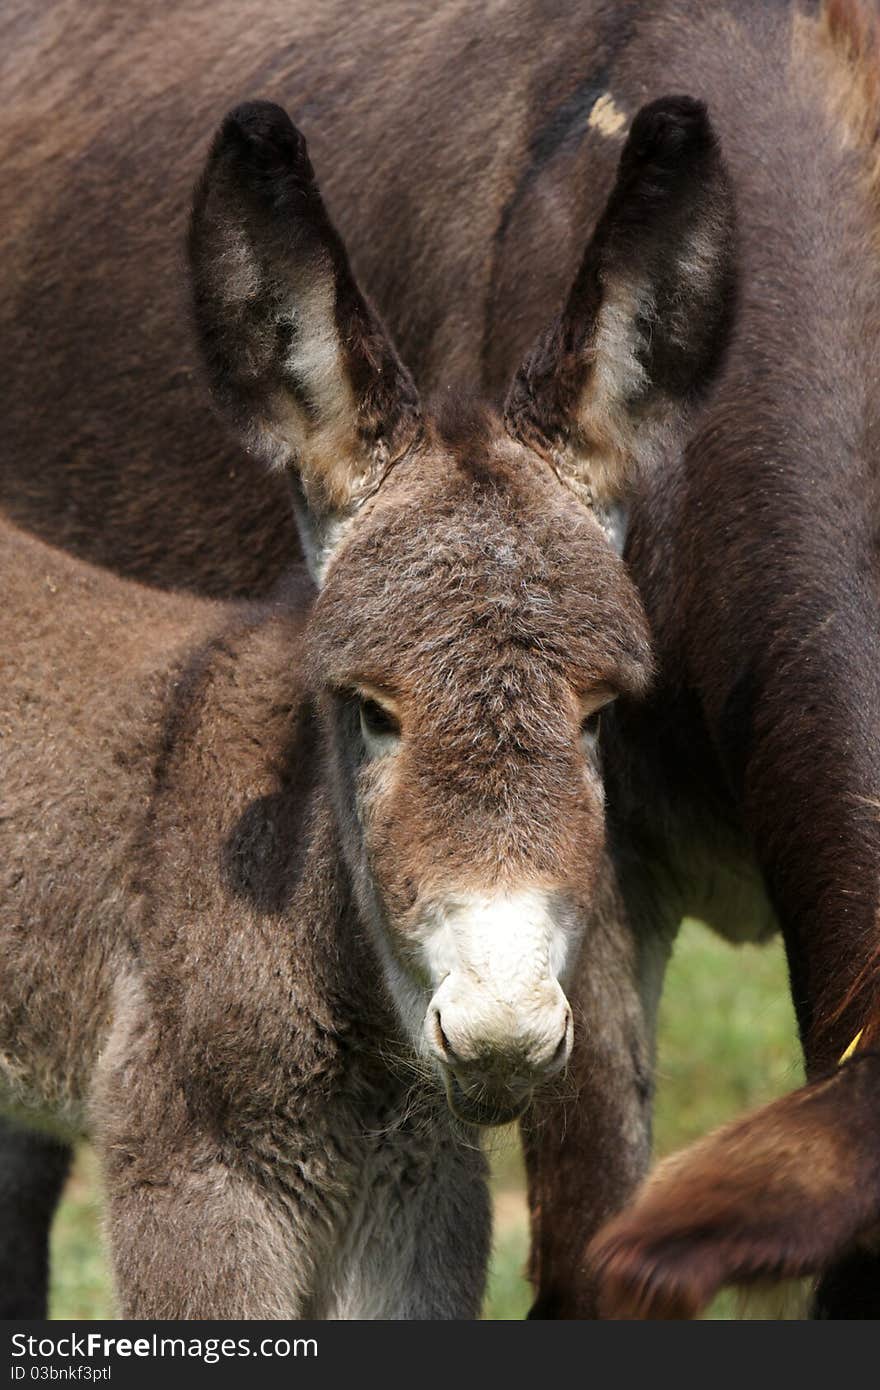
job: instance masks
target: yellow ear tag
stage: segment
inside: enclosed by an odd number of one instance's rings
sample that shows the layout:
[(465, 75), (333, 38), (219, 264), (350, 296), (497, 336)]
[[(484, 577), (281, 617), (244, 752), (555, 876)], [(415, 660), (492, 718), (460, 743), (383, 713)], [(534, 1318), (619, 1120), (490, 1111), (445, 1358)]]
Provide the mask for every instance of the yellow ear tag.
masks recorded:
[(861, 1039), (864, 1029), (860, 1029), (841, 1056), (839, 1060), (839, 1065), (843, 1064), (853, 1056)]

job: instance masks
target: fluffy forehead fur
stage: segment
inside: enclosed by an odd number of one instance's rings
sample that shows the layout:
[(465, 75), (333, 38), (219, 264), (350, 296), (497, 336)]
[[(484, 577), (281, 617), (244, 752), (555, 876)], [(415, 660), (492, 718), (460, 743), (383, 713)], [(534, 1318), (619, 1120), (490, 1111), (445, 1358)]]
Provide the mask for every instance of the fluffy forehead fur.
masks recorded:
[(393, 781), (383, 792), (388, 817), (373, 826), (387, 860), (384, 880), (481, 882), (502, 866), (511, 876), (554, 884), (593, 877), (582, 857), (599, 836), (597, 783), (589, 778), (578, 735), (582, 710), (577, 697), (601, 684), (638, 696), (650, 680), (650, 654), (644, 613), (627, 573), (589, 512), (563, 487), (546, 464), (506, 437), (488, 413), (432, 427), (423, 449), (392, 471), (335, 556), (312, 618), (310, 640), (312, 673), (321, 684), (344, 691), (363, 681), (397, 700), (404, 738)]
[(603, 681), (621, 692), (641, 695), (649, 679), (650, 659), (646, 622), (636, 591), (591, 513), (577, 502), (536, 455), (508, 438), (491, 412), (475, 406), (460, 406), (430, 425), (424, 446), (394, 470), (356, 522), (334, 560), (317, 606), (312, 642), (322, 680), (343, 686), (357, 679), (377, 685), (406, 703), (411, 695), (419, 702), (412, 716), (423, 720), (444, 704), (449, 681), (461, 687), (457, 699), (487, 696), (498, 720), (516, 695), (538, 698), (541, 686), (563, 679), (578, 694)]

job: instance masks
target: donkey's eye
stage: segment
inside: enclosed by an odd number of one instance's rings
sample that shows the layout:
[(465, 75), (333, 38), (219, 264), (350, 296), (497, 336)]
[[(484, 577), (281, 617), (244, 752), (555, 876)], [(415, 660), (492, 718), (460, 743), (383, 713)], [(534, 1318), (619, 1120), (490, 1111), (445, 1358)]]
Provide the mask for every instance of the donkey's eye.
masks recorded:
[(400, 725), (398, 719), (386, 708), (377, 701), (369, 697), (361, 696), (358, 701), (360, 725), (363, 740), (368, 753), (374, 755), (389, 751), (400, 737)]
[(599, 738), (602, 713), (615, 698), (616, 690), (605, 684), (596, 686), (582, 698), (580, 732), (581, 744), (585, 753), (591, 755), (595, 752)]
[(582, 719), (580, 732), (582, 743), (585, 749), (590, 752), (594, 750), (598, 741), (601, 722), (601, 710), (596, 710)]
[(387, 735), (397, 735), (399, 731), (399, 723), (391, 713), (376, 701), (366, 697), (360, 701), (360, 711), (362, 723), (366, 731), (376, 736)]

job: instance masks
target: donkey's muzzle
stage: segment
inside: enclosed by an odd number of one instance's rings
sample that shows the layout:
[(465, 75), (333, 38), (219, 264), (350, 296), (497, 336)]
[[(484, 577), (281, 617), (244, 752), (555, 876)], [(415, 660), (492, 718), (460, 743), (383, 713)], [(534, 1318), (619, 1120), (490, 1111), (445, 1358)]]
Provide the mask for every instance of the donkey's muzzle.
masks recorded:
[(489, 1127), (512, 1123), (523, 1114), (532, 1097), (532, 1090), (515, 1087), (494, 1091), (481, 1082), (468, 1087), (460, 1082), (454, 1073), (446, 1072), (447, 1099), (450, 1108), (457, 1117), (466, 1123), (477, 1126)]
[(497, 1026), (503, 1020), (495, 1018), (493, 1030), (477, 1028), (450, 1003), (445, 1007), (433, 1007), (425, 1024), (429, 1043), (444, 1076), (450, 1108), (463, 1120), (478, 1125), (495, 1125), (509, 1122), (523, 1113), (535, 1088), (565, 1069), (571, 1050), (573, 1035), (571, 1011), (557, 982), (546, 982), (553, 995), (552, 1004), (526, 1024), (510, 1010), (505, 1028)]
[(420, 935), (426, 944), (427, 963), (437, 982), (424, 1019), (424, 1040), (440, 1067), (451, 1109), (472, 1124), (500, 1124), (521, 1113), (534, 1089), (564, 1069), (572, 1046), (572, 1015), (559, 978), (564, 975), (578, 916), (564, 894), (532, 888), (518, 892), (460, 893), (422, 906)]

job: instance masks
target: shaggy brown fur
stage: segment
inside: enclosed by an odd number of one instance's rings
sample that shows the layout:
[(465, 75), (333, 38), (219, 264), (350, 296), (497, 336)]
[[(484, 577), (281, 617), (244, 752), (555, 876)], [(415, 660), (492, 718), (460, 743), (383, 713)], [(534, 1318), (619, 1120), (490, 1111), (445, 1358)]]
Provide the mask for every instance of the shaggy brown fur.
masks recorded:
[[(880, 1132), (876, 1121), (879, 1058), (868, 1055), (847, 1063), (837, 1076), (815, 1082), (728, 1126), (660, 1164), (632, 1206), (606, 1226), (591, 1246), (590, 1257), (601, 1277), (604, 1317), (695, 1317), (723, 1285), (813, 1275), (866, 1241), (870, 1251), (880, 1218)], [(870, 1272), (855, 1263), (862, 1280)], [(850, 1312), (869, 1313), (871, 1303)]]
[[(815, 692), (801, 712), (793, 746), (779, 747), (777, 769), (771, 773), (772, 703), (751, 738), (767, 740), (768, 773), (779, 790), (759, 789), (755, 751), (752, 797), (761, 797), (772, 816), (797, 785), (803, 785), (803, 806), (840, 806), (846, 815), (835, 819), (835, 852), (815, 821), (806, 832), (813, 850), (800, 850), (791, 835), (777, 867), (776, 898), (788, 938), (794, 988), (811, 1073), (820, 1074), (861, 1028), (857, 1061), (712, 1136), (662, 1165), (629, 1209), (605, 1228), (590, 1248), (607, 1315), (694, 1316), (723, 1284), (797, 1275), (820, 1275), (816, 1306), (822, 1316), (873, 1317), (877, 1315), (876, 1227), (880, 1218), (880, 1138), (876, 1130), (876, 1055), (880, 949), (874, 872), (863, 867), (877, 862), (876, 734), (879, 706), (868, 669), (874, 664), (876, 553), (871, 543), (852, 558), (853, 598), (831, 600), (826, 579), (817, 586), (827, 613), (821, 627), (841, 630), (830, 648), (821, 639), (803, 671)], [(880, 242), (880, 20), (874, 6), (854, 0), (828, 0), (814, 17), (795, 16), (793, 58), (795, 75), (818, 78), (817, 97), (844, 152), (828, 184), (828, 198), (846, 175), (845, 196), (866, 213), (852, 243), (863, 334), (875, 341), (880, 323), (875, 262)], [(858, 405), (838, 389), (838, 451), (851, 447), (862, 460), (862, 480), (854, 484), (866, 517), (876, 517), (877, 402), (869, 374)], [(842, 718), (854, 741), (833, 773), (819, 752), (828, 735), (814, 720), (824, 707), (824, 718)], [(810, 852), (828, 861), (812, 879), (815, 902), (804, 904), (796, 927), (786, 915), (810, 877), (804, 856)], [(825, 707), (820, 688), (842, 667), (848, 672), (844, 710)], [(780, 672), (783, 682), (801, 665), (793, 650)], [(787, 738), (779, 693), (775, 705), (781, 740)], [(814, 757), (807, 762), (798, 745), (811, 737)], [(843, 421), (848, 413), (856, 434), (849, 445)], [(743, 695), (757, 718), (754, 689)], [(795, 771), (803, 760), (803, 783)], [(767, 830), (766, 847), (777, 837)]]
[[(360, 290), (319, 195), (303, 139), (276, 105), (255, 102), (232, 111), (217, 134), (193, 203), (190, 251), (198, 330), (216, 399), (251, 446), (287, 472), (319, 591), (297, 570), (263, 603), (225, 603), (148, 591), (3, 527), (4, 740), (0, 1029), (0, 1094), (7, 1117), (94, 1135), (106, 1180), (111, 1251), (121, 1312), (129, 1317), (476, 1316), (486, 1271), (488, 1206), (483, 1161), (460, 1122), (496, 1123), (521, 1112), (533, 1089), (561, 1070), (571, 1044), (570, 1009), (555, 1010), (585, 937), (603, 992), (637, 990), (633, 945), (614, 920), (594, 716), (602, 704), (643, 699), (653, 669), (644, 615), (633, 585), (600, 524), (543, 459), (558, 431), (579, 437), (582, 395), (542, 425), (541, 394), (553, 377), (524, 366), (515, 391), (533, 399), (531, 450), (485, 405), (432, 415)], [(659, 419), (673, 435), (718, 366), (731, 276), (732, 230), (728, 183), (703, 106), (681, 98), (652, 104), (636, 123), (608, 224), (589, 246), (563, 319), (589, 349), (591, 407), (622, 421), (633, 451), (650, 448)], [(617, 300), (605, 245), (638, 220), (642, 231), (617, 267), (656, 299), (688, 246), (692, 223), (713, 224), (712, 260), (700, 293), (656, 331), (635, 401), (617, 364), (632, 357), (644, 325)], [(475, 900), (508, 903), (501, 944), (482, 935), (460, 996), (474, 1004), (471, 1056), (453, 1048), (447, 1010), (458, 970), (448, 944)], [(578, 494), (623, 504), (634, 468), (592, 448), (570, 456)], [(517, 894), (554, 930), (552, 958), (521, 951)], [(533, 987), (519, 998), (492, 975), (496, 956)], [(563, 1028), (541, 1052), (542, 1009)]]
[[(677, 90), (707, 100), (732, 178), (739, 225), (740, 284), (730, 350), (706, 413), (655, 471), (643, 474), (631, 509), (627, 561), (649, 612), (660, 664), (654, 698), (641, 713), (621, 706), (603, 722), (603, 757), (615, 880), (606, 905), (621, 929), (596, 938), (571, 999), (582, 1026), (567, 1085), (581, 1103), (533, 1108), (526, 1134), (535, 1224), (533, 1263), (539, 1315), (592, 1316), (597, 1289), (584, 1252), (597, 1225), (627, 1199), (648, 1155), (653, 1017), (665, 957), (682, 912), (696, 913), (734, 936), (783, 928), (809, 1075), (824, 1075), (876, 1006), (880, 756), (876, 349), (880, 328), (877, 264), (875, 4), (844, 1), (565, 0), (549, 14), (544, 0), (507, 0), (491, 12), (460, 0), (436, 10), (403, 1), (292, 7), (288, 0), (167, 6), (136, 0), (123, 11), (63, 0), (48, 8), (17, 0), (0, 16), (0, 49), (9, 63), (0, 180), (0, 210), (10, 238), (0, 265), (0, 347), (7, 398), (0, 489), (10, 513), (51, 540), (153, 582), (224, 594), (266, 591), (297, 545), (278, 478), (249, 473), (207, 410), (197, 385), (180, 260), (185, 199), (213, 123), (235, 94), (262, 94), (285, 102), (306, 129), (333, 215), (354, 250), (360, 281), (385, 318), (419, 388), (477, 384), (497, 401), (565, 296), (610, 194), (627, 128), (644, 101)], [(880, 1281), (871, 1251), (851, 1254), (819, 1289), (824, 1313), (870, 1308)], [(629, 930), (639, 963), (640, 987), (602, 988)], [(547, 456), (565, 477), (567, 440), (548, 421)], [(619, 426), (585, 418), (607, 445), (620, 438)]]

